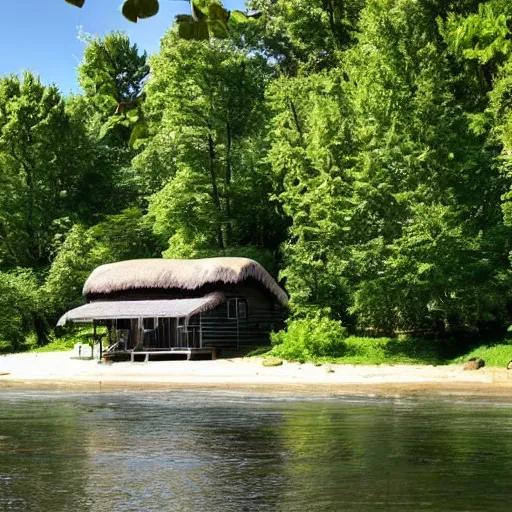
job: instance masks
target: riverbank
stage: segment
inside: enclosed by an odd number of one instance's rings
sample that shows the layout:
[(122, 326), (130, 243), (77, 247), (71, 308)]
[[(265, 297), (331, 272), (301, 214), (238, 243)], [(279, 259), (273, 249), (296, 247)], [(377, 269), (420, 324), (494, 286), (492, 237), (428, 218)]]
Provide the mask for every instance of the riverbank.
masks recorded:
[(487, 367), (476, 371), (464, 371), (461, 365), (434, 366), (404, 365), (381, 365), (377, 366), (331, 365), (316, 366), (312, 364), (288, 363), (274, 367), (264, 367), (260, 358), (250, 358), (222, 359), (214, 361), (169, 361), (142, 363), (127, 363), (101, 364), (96, 361), (71, 359), (72, 352), (28, 353), (0, 356), (0, 391), (9, 389), (77, 391), (194, 389), (208, 389), (240, 391), (287, 392), (344, 394), (448, 394), (484, 396), (512, 396), (512, 372), (502, 368)]

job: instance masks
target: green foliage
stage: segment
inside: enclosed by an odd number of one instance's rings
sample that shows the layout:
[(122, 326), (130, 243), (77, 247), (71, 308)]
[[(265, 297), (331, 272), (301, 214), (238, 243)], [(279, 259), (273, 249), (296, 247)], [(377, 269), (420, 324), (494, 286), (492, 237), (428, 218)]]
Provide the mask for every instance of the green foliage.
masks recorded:
[[(154, 16), (159, 12), (159, 0), (124, 0), (121, 9), (123, 16), (130, 21), (136, 23), (138, 19), (142, 19)], [(79, 8), (83, 7), (85, 3), (85, 0), (65, 0), (66, 2)]]
[[(48, 342), (46, 345), (37, 347), (30, 347), (30, 352), (42, 353), (43, 352), (69, 351), (74, 348), (75, 344), (80, 343), (83, 345), (90, 345), (93, 341), (93, 329), (89, 327), (85, 327), (83, 328), (67, 331), (58, 336), (52, 331), (48, 337)], [(106, 328), (97, 328), (97, 335), (106, 334), (101, 332), (101, 329), (107, 330)], [(86, 349), (83, 353), (87, 353)]]
[(287, 330), (272, 334), (272, 342), (275, 346), (272, 352), (273, 355), (290, 360), (310, 360), (322, 357), (338, 357), (343, 355), (346, 349), (344, 341), (347, 335), (346, 329), (342, 327), (340, 323), (331, 319), (322, 311), (304, 318), (291, 319), (288, 323)]
[(450, 13), (445, 21), (440, 20), (440, 24), (445, 37), (455, 51), (461, 53), (464, 58), (478, 60), (481, 64), (486, 64), (493, 60), (509, 55), (512, 48), (510, 38), (510, 19), (512, 15), (512, 7), (507, 0), (489, 0), (478, 5), (478, 12), (466, 15)]
[(507, 179), (495, 163), (497, 152), (483, 133), (474, 131), (474, 118), (486, 105), (458, 91), (476, 90), (471, 72), (454, 68), (439, 30), (438, 15), (427, 2), (388, 0), (368, 3), (361, 12), (358, 39), (330, 70), (274, 81), (268, 94), (274, 110), (269, 158), (281, 181), (277, 189), (282, 208), (292, 218), (291, 239), (284, 247), (286, 267), (281, 275), (286, 278), (293, 306), (299, 312), (312, 306), (332, 308), (333, 314), (346, 323), (379, 329), (389, 333), (404, 329), (408, 331), (474, 329), (490, 324), (503, 326), (507, 322), (511, 273), (506, 256), (510, 241), (510, 230), (503, 224), (499, 199), (507, 189)]
[(86, 45), (82, 61), (78, 68), (78, 79), (81, 88), (84, 92), (92, 108), (94, 118), (88, 122), (100, 124), (98, 132), (99, 138), (103, 139), (107, 136), (113, 141), (118, 140), (133, 147), (135, 139), (141, 136), (145, 122), (142, 111), (142, 105), (144, 97), (142, 90), (149, 73), (148, 58), (146, 52), (140, 54), (136, 44), (131, 44), (127, 35), (121, 32), (113, 32), (101, 38), (82, 33), (80, 37)]
[(49, 270), (47, 278), (41, 291), (45, 300), (49, 318), (56, 321), (63, 312), (81, 304), (83, 285), (91, 272), (99, 265), (127, 259), (154, 257), (158, 254), (158, 246), (149, 226), (147, 226), (140, 211), (136, 209), (128, 209), (117, 215), (108, 216), (105, 220), (90, 228), (86, 228), (82, 225), (74, 225), (58, 248), (58, 252)]
[(345, 355), (336, 361), (347, 364), (446, 364), (448, 361), (446, 354), (451, 352), (445, 348), (450, 345), (450, 341), (412, 338), (374, 338), (350, 336), (345, 340), (346, 348)]
[[(16, 344), (33, 329), (40, 341), (42, 328), (80, 300), (80, 289), (90, 270), (99, 264), (120, 259), (162, 255), (166, 257), (249, 256), (261, 262), (284, 283), (292, 298), (289, 330), (274, 335), (276, 353), (299, 359), (340, 356), (346, 361), (436, 361), (447, 357), (443, 348), (427, 341), (399, 342), (392, 336), (398, 332), (439, 334), (502, 332), (511, 322), (512, 300), (512, 99), (512, 4), (505, 0), (415, 0), (250, 0), (250, 12), (227, 11), (218, 0), (191, 0), (189, 15), (179, 15), (150, 64), (125, 35), (116, 32), (101, 38), (84, 36), (87, 46), (78, 72), (82, 93), (63, 99), (55, 87), (47, 87), (31, 74), (0, 79), (0, 263), (3, 279), (12, 280), (15, 267), (33, 268), (43, 283), (27, 318), (19, 317), (7, 338)], [(134, 21), (157, 13), (157, 0), (126, 0), (123, 13)], [(386, 341), (346, 338), (346, 329), (391, 335)], [(17, 285), (12, 288), (22, 302), (29, 300)]]
[(125, 0), (122, 6), (122, 13), (128, 20), (136, 23), (138, 19), (142, 19), (146, 18), (151, 17), (157, 14), (159, 10), (159, 0)]
[(238, 247), (261, 247), (273, 251), (282, 239), (284, 228), (269, 199), (272, 188), (272, 171), (261, 158), (265, 145), (263, 129), (265, 125), (264, 87), (270, 70), (263, 59), (238, 49), (230, 43), (192, 43), (180, 40), (171, 32), (163, 39), (161, 53), (152, 60), (152, 77), (148, 83), (145, 110), (149, 125), (149, 137), (142, 152), (135, 160), (136, 169), (144, 176), (152, 194), (149, 199), (148, 218), (157, 234), (170, 248), (163, 254), (167, 257), (197, 257), (201, 255), (228, 254)]
[(103, 96), (109, 96), (118, 103), (132, 101), (138, 98), (141, 94), (144, 81), (149, 73), (149, 69), (146, 52), (140, 55), (136, 44), (132, 44), (127, 35), (121, 32), (112, 32), (102, 37), (95, 37), (81, 32), (81, 39), (86, 45), (83, 58), (78, 68), (78, 79), (82, 90), (96, 101), (101, 100)]
[(11, 268), (17, 266), (40, 268), (48, 263), (51, 241), (56, 232), (58, 220), (71, 214), (76, 220), (90, 207), (89, 197), (84, 195), (81, 186), (89, 173), (90, 147), (82, 126), (78, 124), (66, 110), (64, 101), (55, 86), (45, 87), (36, 76), (26, 72), (21, 80), (16, 76), (5, 77), (0, 80), (0, 160), (1, 164), (0, 185), (2, 192), (0, 196), (0, 268)]
[(497, 367), (506, 368), (508, 364), (512, 359), (512, 345), (509, 341), (503, 340), (501, 341), (497, 341), (493, 343), (488, 343), (477, 346), (470, 351), (453, 359), (450, 363), (455, 364), (462, 364), (474, 357), (484, 359), (486, 367)]
[[(249, 23), (261, 15), (257, 10), (245, 13), (241, 11), (227, 11), (219, 0), (190, 0), (191, 15), (183, 14), (176, 16), (175, 22), (179, 34), (182, 39), (201, 41), (213, 38), (228, 39), (230, 35), (229, 29), (231, 25), (237, 25)], [(121, 9), (122, 15), (128, 20), (136, 24), (139, 20), (155, 16), (159, 11), (159, 0), (124, 0)], [(85, 4), (85, 0), (64, 0), (68, 3), (80, 8)]]
[(36, 328), (35, 324), (39, 317), (43, 306), (40, 302), (38, 291), (38, 282), (34, 274), (29, 269), (18, 269), (10, 272), (0, 272), (0, 350), (5, 351), (13, 351), (19, 349), (25, 340), (26, 333)]
[[(467, 343), (462, 344), (456, 338), (441, 338), (437, 339), (429, 338), (395, 337), (369, 337), (347, 336), (344, 332), (342, 337), (321, 355), (314, 355), (308, 350), (304, 350), (302, 340), (307, 336), (311, 336), (307, 333), (313, 327), (307, 322), (301, 321), (300, 327), (289, 329), (287, 334), (278, 333), (277, 338), (284, 343), (273, 348), (270, 354), (290, 360), (311, 361), (322, 363), (333, 362), (343, 364), (372, 365), (383, 364), (409, 364), (436, 365), (458, 363), (465, 361), (471, 356), (483, 354), (490, 355), (484, 344), (476, 349), (467, 348)], [(502, 365), (501, 361), (510, 354), (511, 346), (498, 346), (503, 347), (498, 350), (502, 355), (498, 365)], [(320, 338), (318, 343), (325, 346)], [(492, 352), (499, 349), (488, 349)], [(490, 358), (494, 366), (494, 359)]]

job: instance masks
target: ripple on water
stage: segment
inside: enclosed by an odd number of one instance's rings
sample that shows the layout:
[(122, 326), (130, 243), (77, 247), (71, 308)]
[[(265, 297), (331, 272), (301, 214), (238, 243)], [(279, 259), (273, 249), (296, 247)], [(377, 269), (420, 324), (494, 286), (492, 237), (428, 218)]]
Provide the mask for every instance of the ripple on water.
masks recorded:
[(0, 395), (0, 510), (12, 511), (188, 511), (318, 511), (433, 510), (437, 511), (486, 510), (509, 510), (512, 463), (512, 406), (508, 402), (490, 403), (482, 400), (357, 397), (296, 397), (292, 395), (246, 395), (238, 393), (175, 392), (138, 394), (11, 393)]

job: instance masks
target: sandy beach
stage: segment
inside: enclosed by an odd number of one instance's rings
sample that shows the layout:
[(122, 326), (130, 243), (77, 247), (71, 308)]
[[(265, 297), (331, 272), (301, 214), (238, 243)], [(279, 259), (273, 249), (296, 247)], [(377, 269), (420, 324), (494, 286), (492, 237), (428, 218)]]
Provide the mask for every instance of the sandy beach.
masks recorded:
[(345, 394), (426, 394), (492, 396), (512, 396), (512, 372), (505, 369), (488, 367), (475, 371), (464, 371), (461, 366), (380, 365), (376, 366), (330, 365), (316, 366), (312, 364), (286, 363), (276, 367), (264, 367), (260, 358), (240, 359), (221, 359), (214, 361), (171, 361), (104, 364), (94, 360), (77, 360), (71, 358), (73, 352), (29, 353), (0, 356), (0, 391), (11, 389), (48, 389), (64, 391), (148, 390), (167, 389), (214, 389), (246, 391)]

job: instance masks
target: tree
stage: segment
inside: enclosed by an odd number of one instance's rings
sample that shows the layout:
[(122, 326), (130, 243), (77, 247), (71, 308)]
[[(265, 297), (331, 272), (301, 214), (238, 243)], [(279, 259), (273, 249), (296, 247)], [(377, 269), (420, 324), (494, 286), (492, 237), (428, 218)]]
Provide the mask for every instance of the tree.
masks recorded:
[(136, 44), (131, 44), (129, 38), (121, 32), (112, 32), (101, 38), (82, 34), (82, 38), (86, 45), (82, 62), (78, 68), (78, 76), (80, 87), (89, 97), (93, 97), (97, 100), (114, 100), (118, 108), (128, 106), (140, 97), (144, 83), (149, 74), (146, 51), (140, 55)]
[(51, 324), (55, 323), (59, 317), (67, 310), (80, 305), (82, 298), (82, 288), (89, 274), (99, 265), (127, 259), (157, 257), (160, 249), (149, 225), (144, 221), (141, 211), (135, 208), (130, 208), (116, 215), (107, 216), (103, 221), (91, 227), (75, 224), (66, 235), (59, 247), (40, 292), (46, 305), (46, 314)]
[(250, 0), (249, 7), (263, 13), (257, 22), (244, 28), (244, 38), (260, 52), (278, 63), (281, 71), (288, 76), (295, 75), (301, 70), (311, 72), (329, 68), (335, 65), (342, 52), (350, 47), (356, 40), (357, 26), (360, 13), (367, 0)]
[(90, 121), (96, 122), (96, 127), (100, 136), (110, 135), (110, 144), (115, 143), (117, 138), (121, 143), (128, 144), (133, 131), (144, 125), (141, 106), (143, 101), (143, 86), (149, 74), (148, 58), (146, 52), (140, 54), (136, 44), (131, 44), (127, 35), (120, 32), (113, 32), (101, 38), (83, 34), (82, 38), (86, 44), (83, 60), (78, 68), (78, 76), (79, 84), (92, 108), (95, 117)]
[(8, 272), (0, 272), (0, 351), (13, 351), (19, 349), (24, 341), (27, 333), (36, 329), (41, 317), (41, 306), (38, 293), (38, 281), (33, 273), (28, 269), (18, 269)]
[(472, 129), (487, 136), (487, 145), (495, 147), (500, 153), (495, 164), (508, 188), (502, 194), (504, 222), (508, 226), (512, 226), (512, 174), (511, 170), (512, 128), (512, 105), (509, 92), (512, 81), (512, 47), (510, 41), (511, 36), (512, 10), (510, 3), (502, 0), (493, 0), (479, 4), (477, 12), (461, 14), (451, 14), (441, 26), (442, 32), (452, 54), (462, 65), (474, 71), (483, 100), (483, 108), (472, 116)]
[(149, 214), (155, 223), (155, 231), (171, 244), (166, 255), (200, 254), (224, 251), (240, 245), (274, 247), (282, 232), (279, 221), (275, 221), (274, 212), (267, 195), (271, 191), (269, 169), (259, 158), (265, 147), (263, 135), (265, 113), (263, 93), (268, 74), (267, 63), (257, 55), (251, 56), (226, 42), (211, 42), (199, 43), (182, 41), (173, 31), (163, 39), (161, 52), (152, 59), (152, 77), (147, 86), (147, 99), (145, 110), (149, 124), (150, 136), (141, 155), (136, 160), (136, 167), (146, 178), (154, 195), (150, 199)]
[(58, 229), (59, 220), (70, 215), (76, 218), (86, 207), (89, 198), (82, 195), (80, 185), (88, 168), (89, 144), (83, 128), (76, 124), (66, 111), (65, 104), (56, 87), (42, 85), (39, 79), (27, 72), (21, 81), (16, 75), (0, 79), (0, 160), (2, 164), (0, 206), (0, 267), (18, 266), (31, 267), (40, 267), (48, 264), (52, 240)]
[(504, 179), (494, 164), (497, 152), (486, 144), (485, 134), (474, 133), (470, 122), (482, 102), (456, 96), (456, 92), (473, 85), (472, 76), (451, 63), (438, 28), (438, 11), (427, 1), (414, 3), (398, 0), (370, 2), (362, 12), (357, 43), (343, 54), (343, 62), (330, 72), (287, 80), (276, 87), (273, 97), (275, 111), (271, 159), (274, 169), (283, 178), (283, 189), (279, 194), (284, 209), (292, 217), (291, 242), (285, 246), (287, 283), (296, 310), (331, 307), (333, 315), (361, 326), (387, 330), (438, 328), (473, 328), (494, 322), (501, 326), (505, 320), (510, 276), (506, 261), (509, 233), (501, 218), (498, 200), (506, 189)]

